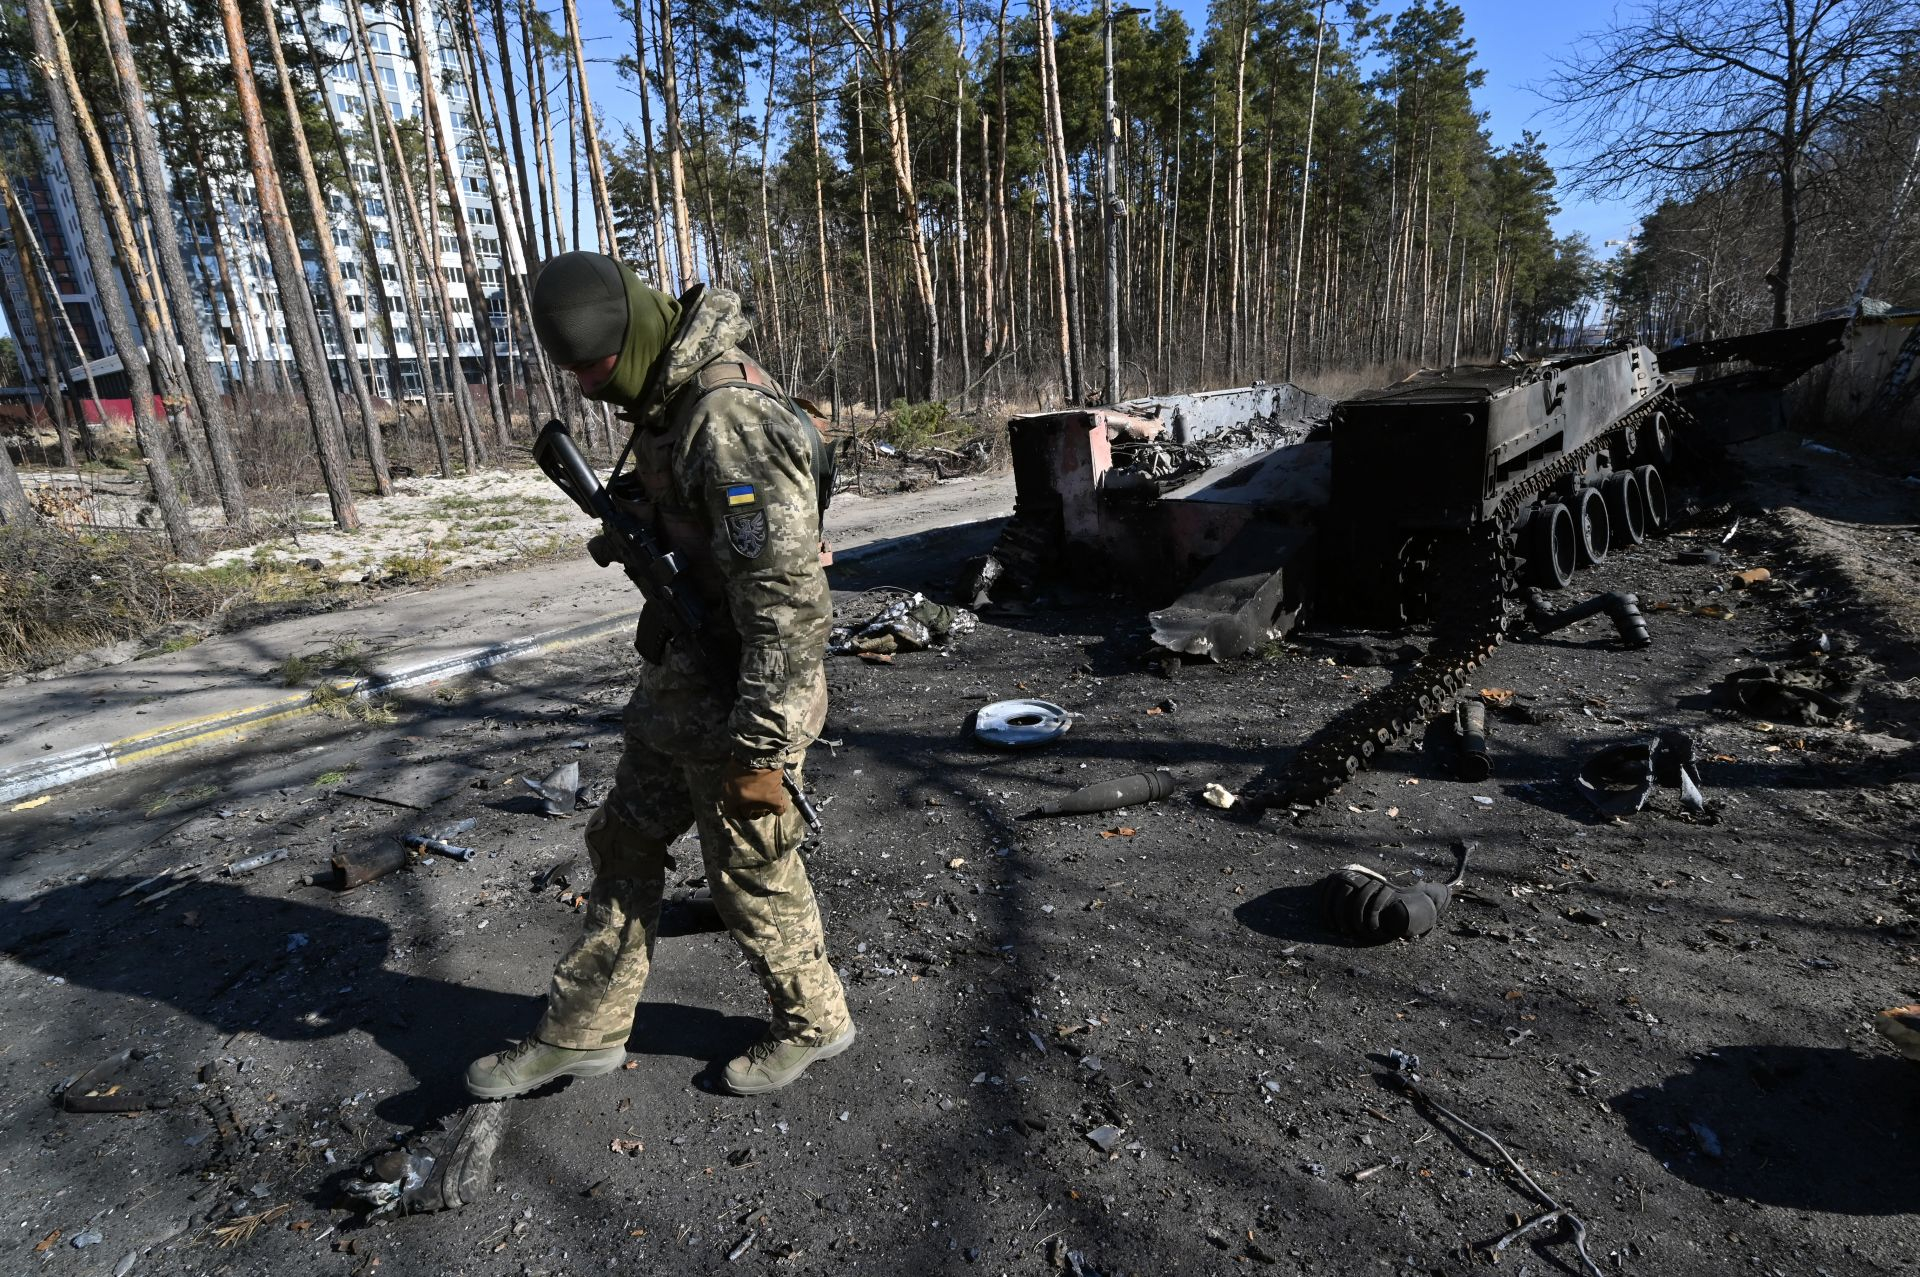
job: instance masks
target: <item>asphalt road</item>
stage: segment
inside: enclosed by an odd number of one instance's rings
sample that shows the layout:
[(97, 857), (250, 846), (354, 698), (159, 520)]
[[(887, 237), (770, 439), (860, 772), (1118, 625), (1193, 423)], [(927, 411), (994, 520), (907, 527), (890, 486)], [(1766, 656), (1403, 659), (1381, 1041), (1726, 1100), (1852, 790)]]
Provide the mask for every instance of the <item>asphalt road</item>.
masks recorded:
[[(1677, 547), (1717, 543), (1727, 521), (1611, 559), (1594, 585), (1635, 590), (1650, 609), (1655, 647), (1623, 651), (1604, 621), (1507, 646), (1481, 673), (1517, 707), (1495, 717), (1495, 777), (1477, 785), (1450, 778), (1443, 754), (1405, 747), (1299, 822), (1218, 812), (1196, 801), (1208, 780), (1240, 789), (1389, 670), (1341, 665), (1341, 646), (1315, 640), (1237, 666), (1150, 672), (1143, 607), (1103, 593), (1061, 590), (1021, 617), (992, 617), (953, 650), (831, 665), (834, 712), (809, 774), (830, 832), (808, 855), (862, 1039), (786, 1093), (750, 1101), (715, 1094), (710, 1068), (758, 1035), (761, 999), (731, 942), (695, 912), (671, 915), (623, 1072), (520, 1100), (490, 1195), (461, 1212), (367, 1224), (338, 1190), (365, 1157), (457, 1114), (464, 1063), (527, 1031), (552, 962), (576, 932), (580, 821), (543, 819), (515, 780), (576, 759), (591, 785), (610, 778), (633, 659), (617, 640), (510, 667), (398, 704), (391, 724), (310, 718), (224, 755), (101, 783), (3, 828), (0, 1195), (18, 1271), (182, 1273), (583, 1274), (630, 1266), (673, 1272), (1467, 1273), (1481, 1244), (1541, 1209), (1476, 1136), (1418, 1109), (1383, 1079), (1400, 1050), (1442, 1103), (1499, 1139), (1586, 1225), (1588, 1250), (1607, 1274), (1888, 1273), (1920, 1266), (1920, 1074), (1874, 1038), (1871, 1013), (1920, 994), (1920, 870), (1915, 870), (1911, 672), (1875, 682), (1853, 731), (1765, 725), (1713, 705), (1720, 678), (1818, 631), (1902, 670), (1913, 658), (1794, 519), (1750, 507), (1724, 567), (1678, 566)], [(1354, 948), (1319, 923), (1313, 884), (1354, 860), (1398, 876), (1445, 872), (1455, 838), (1475, 842), (1474, 868), (1440, 930), (1418, 943)], [(1663, 726), (1689, 730), (1701, 748), (1712, 819), (1688, 818), (1669, 793), (1624, 823), (1598, 818), (1569, 778), (1591, 752)], [(465, 819), (472, 863), (431, 859), (350, 894), (296, 884), (330, 855)], [(969, 710), (996, 698), (1054, 699), (1081, 716), (1055, 748), (1022, 756), (984, 753), (962, 731)], [(1149, 765), (1172, 768), (1180, 788), (1167, 802), (1098, 817), (1021, 821), (1046, 796)], [(133, 1045), (152, 1049), (121, 1084), (174, 1102), (134, 1117), (62, 1114), (46, 1098), (67, 1077)], [(876, 584), (941, 587), (984, 530), (869, 560), (839, 582), (846, 612)], [(211, 876), (144, 906), (121, 891), (158, 870), (286, 847), (289, 860), (241, 880)], [(1566, 1235), (1546, 1228), (1508, 1254), (1512, 1272), (1581, 1272)], [(1724, 591), (1730, 569), (1769, 565), (1779, 586), (1735, 598)], [(1892, 517), (1825, 533), (1862, 543), (1905, 527)], [(570, 885), (534, 890), (535, 874), (569, 859)]]

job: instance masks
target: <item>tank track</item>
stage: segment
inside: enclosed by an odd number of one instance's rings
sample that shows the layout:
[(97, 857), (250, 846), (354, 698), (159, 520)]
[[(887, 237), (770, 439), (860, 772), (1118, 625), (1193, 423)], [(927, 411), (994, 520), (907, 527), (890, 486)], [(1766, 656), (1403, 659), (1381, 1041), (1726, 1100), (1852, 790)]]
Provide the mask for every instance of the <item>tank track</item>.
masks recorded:
[(1408, 672), (1381, 691), (1342, 710), (1298, 750), (1276, 787), (1259, 797), (1263, 806), (1308, 811), (1328, 799), (1376, 758), (1446, 708), (1480, 666), (1496, 652), (1518, 610), (1513, 604), (1521, 561), (1514, 552), (1514, 526), (1525, 504), (1576, 472), (1613, 437), (1662, 411), (1677, 416), (1671, 394), (1662, 394), (1635, 410), (1586, 446), (1515, 482), (1492, 515), (1471, 529), (1468, 544), (1456, 553), (1439, 553), (1433, 565), (1434, 635), (1426, 652)]

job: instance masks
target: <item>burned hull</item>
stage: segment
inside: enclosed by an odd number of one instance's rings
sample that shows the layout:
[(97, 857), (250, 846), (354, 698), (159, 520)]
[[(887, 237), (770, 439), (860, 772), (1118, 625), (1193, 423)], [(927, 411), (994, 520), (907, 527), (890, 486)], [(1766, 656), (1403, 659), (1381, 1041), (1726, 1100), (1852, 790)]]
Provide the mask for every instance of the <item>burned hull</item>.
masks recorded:
[[(1311, 528), (1330, 497), (1330, 448), (1325, 435), (1332, 402), (1291, 385), (1275, 384), (1226, 391), (1135, 400), (1110, 408), (1028, 414), (1009, 423), (1016, 485), (1016, 510), (991, 557), (1005, 584), (1019, 586), (1057, 575), (1121, 585), (1163, 609), (1155, 623), (1169, 646), (1198, 655), (1232, 655), (1249, 649), (1296, 616), (1305, 598)], [(1212, 600), (1201, 609), (1176, 607), (1183, 584), (1200, 576)], [(1242, 567), (1230, 576), (1207, 572), (1217, 561)]]
[(994, 552), (994, 564), (1014, 584), (1055, 574), (1119, 583), (1149, 603), (1155, 642), (1176, 653), (1221, 659), (1243, 654), (1294, 627), (1310, 609), (1356, 624), (1399, 625), (1431, 615), (1437, 563), (1491, 520), (1505, 536), (1553, 493), (1543, 484), (1516, 495), (1551, 471), (1568, 501), (1625, 466), (1658, 464), (1671, 435), (1664, 417), (1643, 412), (1670, 392), (1649, 351), (1638, 348), (1555, 362), (1429, 372), (1336, 404), (1288, 384), (1131, 402), (1114, 408), (1027, 415), (1010, 423), (1017, 491), (1015, 516)]

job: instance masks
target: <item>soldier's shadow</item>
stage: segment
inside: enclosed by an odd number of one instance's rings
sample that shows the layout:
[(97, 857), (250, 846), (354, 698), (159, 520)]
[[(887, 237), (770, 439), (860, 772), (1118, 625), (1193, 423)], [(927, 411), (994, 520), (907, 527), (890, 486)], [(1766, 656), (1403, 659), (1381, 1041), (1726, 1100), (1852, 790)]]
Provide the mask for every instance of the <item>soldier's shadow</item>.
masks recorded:
[[(441, 1119), (469, 1103), (461, 1079), (468, 1062), (533, 1030), (544, 994), (515, 994), (389, 968), (393, 931), (386, 922), (335, 910), (327, 896), (295, 901), (256, 896), (235, 882), (198, 882), (171, 895), (164, 913), (134, 909), (134, 897), (115, 898), (133, 879), (109, 878), (55, 889), (28, 902), (0, 902), (0, 949), (24, 964), (76, 986), (170, 1006), (223, 1034), (252, 1033), (278, 1042), (313, 1042), (361, 1029), (408, 1070), (414, 1085), (378, 1102), (381, 1117), (415, 1128)], [(643, 1003), (629, 1048), (637, 1053), (710, 1061), (736, 1052), (753, 1039), (756, 1023), (703, 1008)]]

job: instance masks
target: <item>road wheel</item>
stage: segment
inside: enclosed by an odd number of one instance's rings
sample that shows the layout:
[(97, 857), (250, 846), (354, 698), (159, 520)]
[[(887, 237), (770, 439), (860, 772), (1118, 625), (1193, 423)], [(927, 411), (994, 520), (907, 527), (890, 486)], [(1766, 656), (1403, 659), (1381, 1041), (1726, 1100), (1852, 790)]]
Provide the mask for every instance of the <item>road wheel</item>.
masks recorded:
[(1659, 535), (1666, 531), (1669, 521), (1669, 509), (1661, 471), (1655, 465), (1642, 465), (1633, 472), (1638, 483), (1644, 511), (1644, 527), (1647, 535)]
[(1528, 523), (1524, 539), (1528, 583), (1547, 589), (1563, 589), (1570, 581), (1576, 566), (1576, 530), (1572, 512), (1560, 503), (1546, 503), (1536, 508)]
[(1606, 481), (1602, 488), (1610, 520), (1610, 531), (1625, 546), (1638, 545), (1644, 541), (1646, 534), (1646, 511), (1639, 483), (1634, 472), (1630, 470), (1615, 471)]
[(1576, 547), (1579, 566), (1590, 567), (1604, 561), (1610, 546), (1610, 521), (1608, 517), (1607, 503), (1598, 488), (1582, 488), (1575, 497), (1572, 510), (1577, 528)]

